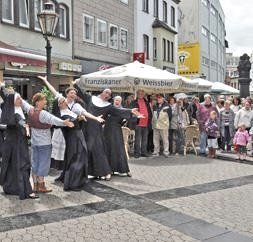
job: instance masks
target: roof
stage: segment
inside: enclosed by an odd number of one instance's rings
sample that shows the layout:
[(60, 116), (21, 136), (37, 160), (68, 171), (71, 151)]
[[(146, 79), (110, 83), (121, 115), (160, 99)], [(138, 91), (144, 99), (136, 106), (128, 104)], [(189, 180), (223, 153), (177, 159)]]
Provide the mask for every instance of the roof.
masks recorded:
[(170, 27), (165, 23), (164, 22), (159, 20), (160, 19), (155, 19), (152, 25), (153, 28), (163, 28), (174, 34), (177, 34), (177, 31), (176, 31)]

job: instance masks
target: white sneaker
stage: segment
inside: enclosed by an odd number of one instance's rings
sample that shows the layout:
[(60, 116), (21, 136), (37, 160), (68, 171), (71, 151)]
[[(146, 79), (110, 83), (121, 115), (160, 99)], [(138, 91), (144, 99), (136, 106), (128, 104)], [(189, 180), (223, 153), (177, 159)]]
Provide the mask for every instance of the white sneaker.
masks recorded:
[(152, 156), (154, 157), (158, 157), (160, 155), (157, 153), (153, 153)]

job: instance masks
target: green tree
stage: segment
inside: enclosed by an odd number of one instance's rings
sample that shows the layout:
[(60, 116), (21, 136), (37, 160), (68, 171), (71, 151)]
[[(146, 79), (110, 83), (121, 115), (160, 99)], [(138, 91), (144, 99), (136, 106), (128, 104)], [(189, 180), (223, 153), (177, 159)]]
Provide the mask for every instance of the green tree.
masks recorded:
[(54, 96), (47, 87), (44, 86), (41, 91), (42, 94), (45, 95), (47, 102), (47, 111), (52, 112), (53, 103), (54, 99)]

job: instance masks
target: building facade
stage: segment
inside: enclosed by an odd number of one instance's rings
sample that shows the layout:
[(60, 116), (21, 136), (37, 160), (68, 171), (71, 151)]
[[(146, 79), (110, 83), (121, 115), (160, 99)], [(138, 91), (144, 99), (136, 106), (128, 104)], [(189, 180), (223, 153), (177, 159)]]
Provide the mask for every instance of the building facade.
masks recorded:
[(239, 73), (237, 67), (238, 67), (240, 59), (240, 57), (232, 55), (234, 54), (232, 53), (226, 53), (226, 71), (225, 84), (229, 85), (237, 89), (239, 89), (239, 81), (238, 83)]
[(226, 64), (225, 57), (226, 47), (228, 47), (227, 41), (225, 39), (225, 16), (219, 0), (189, 0), (183, 1), (179, 4), (179, 30), (178, 41), (179, 45), (178, 64), (178, 73), (188, 77), (197, 77), (204, 76), (209, 80), (213, 82), (217, 81), (220, 82), (224, 82), (225, 78), (225, 72)]
[(145, 63), (156, 67), (162, 69), (170, 71), (175, 73), (177, 68), (177, 50), (178, 14), (178, 6), (179, 0), (144, 0), (140, 1), (135, 1), (135, 37), (134, 52), (139, 53), (145, 53)]
[[(45, 75), (46, 71), (46, 50), (45, 48), (46, 42), (42, 35), (40, 27), (38, 22), (37, 15), (43, 8), (43, 4), (49, 1), (39, 0), (0, 0), (0, 79), (4, 79), (7, 83), (12, 85), (21, 93), (24, 98), (30, 99), (33, 93), (41, 89), (42, 83), (35, 77), (38, 75)], [(78, 61), (72, 61), (72, 9), (71, 0), (62, 0), (58, 2), (52, 1), (54, 9), (59, 15), (59, 19), (55, 35), (51, 42), (52, 48), (52, 84), (58, 89), (63, 90), (76, 77), (80, 75), (81, 71), (81, 66)]]
[(75, 0), (73, 3), (73, 57), (81, 61), (83, 69), (83, 74), (85, 74), (109, 68), (113, 66), (129, 63), (132, 59), (134, 39), (134, 0), (103, 0), (105, 1), (95, 0), (91, 1), (87, 0)]

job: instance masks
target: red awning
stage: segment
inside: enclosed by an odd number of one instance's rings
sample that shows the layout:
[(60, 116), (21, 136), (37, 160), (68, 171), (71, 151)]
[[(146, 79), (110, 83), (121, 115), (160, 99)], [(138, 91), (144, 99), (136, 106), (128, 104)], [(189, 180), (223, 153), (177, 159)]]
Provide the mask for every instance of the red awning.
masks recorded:
[(46, 57), (29, 53), (29, 52), (22, 51), (12, 46), (0, 41), (0, 62), (15, 62), (20, 63), (33, 65), (38, 66), (45, 66), (46, 61)]

